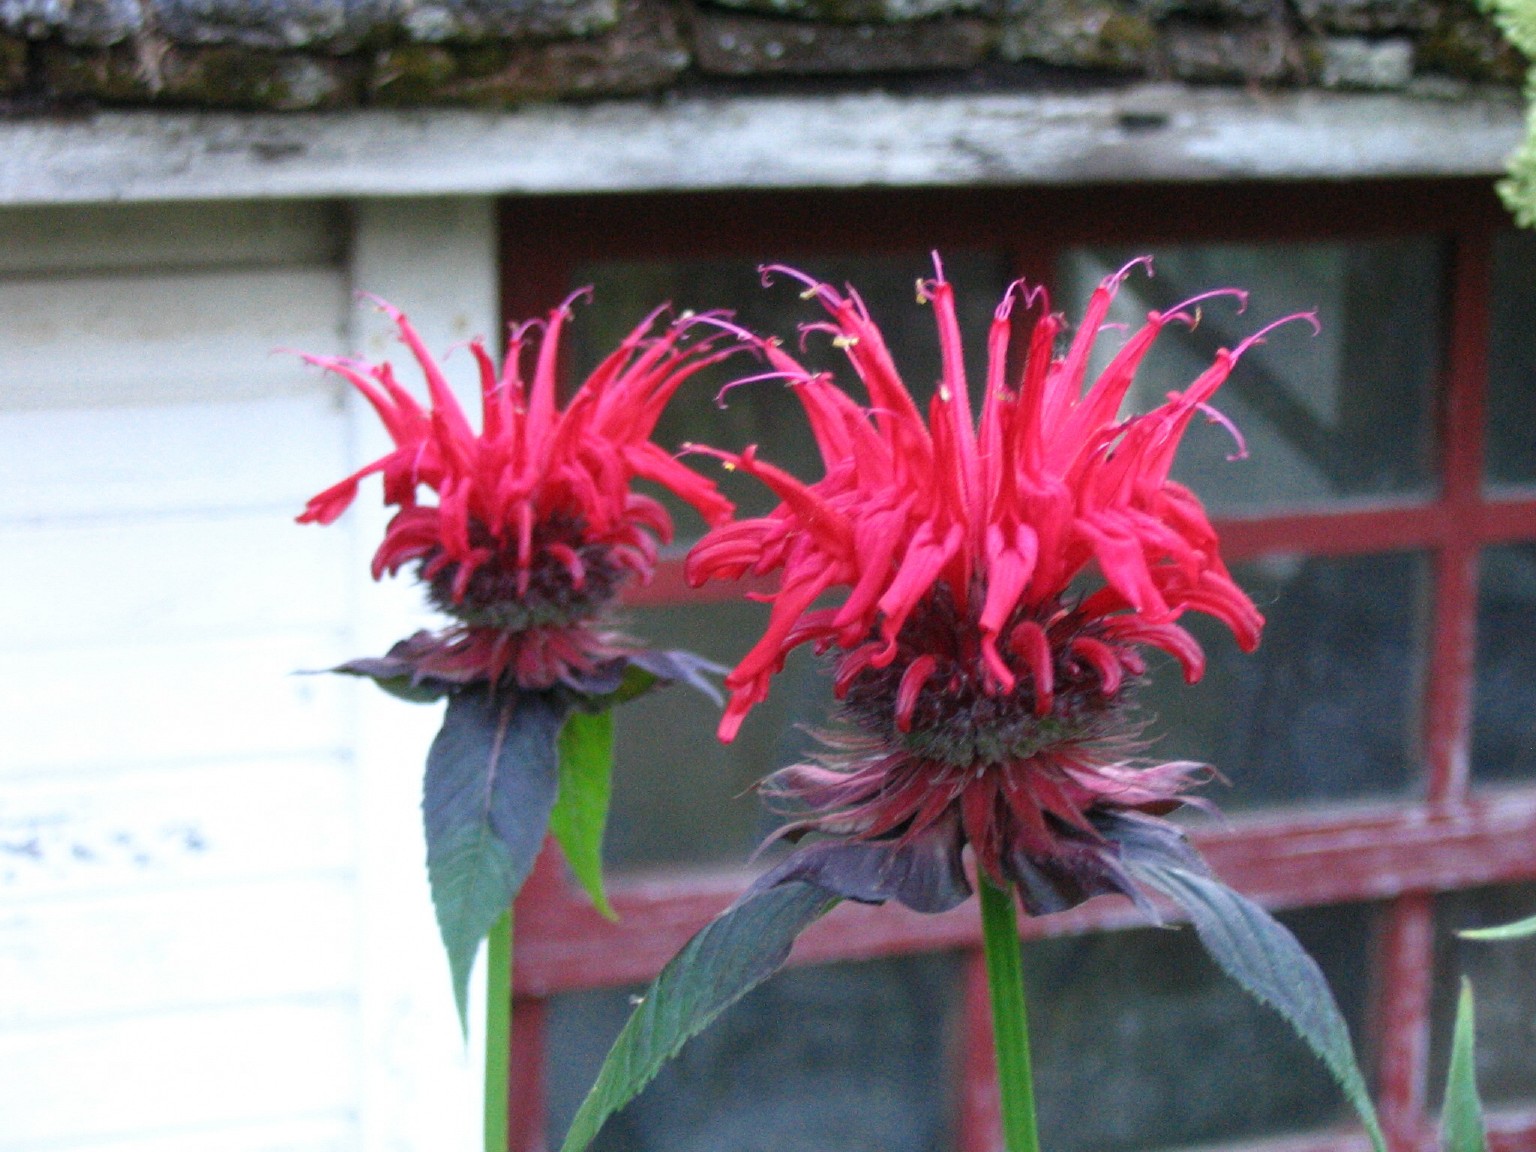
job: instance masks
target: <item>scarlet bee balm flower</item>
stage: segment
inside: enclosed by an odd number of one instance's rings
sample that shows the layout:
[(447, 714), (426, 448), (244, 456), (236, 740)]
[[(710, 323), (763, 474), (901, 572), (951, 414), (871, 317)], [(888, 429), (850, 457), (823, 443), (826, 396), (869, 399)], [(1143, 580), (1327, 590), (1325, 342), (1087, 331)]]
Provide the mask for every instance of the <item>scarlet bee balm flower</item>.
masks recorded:
[[(685, 379), (718, 356), (708, 342), (685, 343), (681, 324), (653, 333), (658, 312), (646, 318), (579, 388), (562, 411), (556, 398), (559, 339), (574, 296), (542, 322), (514, 326), (499, 373), (480, 340), (469, 344), (480, 374), (482, 429), (476, 434), (439, 368), (403, 312), (379, 301), (423, 371), (432, 404), (426, 410), (396, 380), (391, 365), (312, 356), (305, 359), (346, 378), (371, 403), (394, 442), (394, 450), (311, 499), (299, 521), (329, 524), (356, 498), (361, 479), (380, 472), (386, 503), (398, 507), (372, 562), (375, 579), (414, 563), (433, 605), (458, 620), (457, 626), (440, 636), (418, 634), (392, 652), (417, 680), (496, 681), (509, 672), (523, 688), (547, 688), (561, 681), (579, 687), (583, 676), (625, 653), (623, 645), (597, 625), (628, 579), (650, 580), (659, 543), (671, 541), (671, 518), (657, 501), (630, 489), (636, 477), (657, 482), (693, 505), (710, 524), (728, 517), (732, 506), (705, 480), (649, 440), (664, 406)], [(521, 376), (533, 329), (543, 327), (531, 382)], [(436, 494), (435, 503), (420, 502), (422, 488)]]
[[(1118, 843), (1129, 835), (1176, 839), (1174, 830), (1149, 817), (1177, 805), (1202, 766), (1187, 763), (1133, 764), (1135, 726), (1127, 718), (1128, 686), (1145, 672), (1144, 647), (1175, 657), (1192, 683), (1203, 671), (1202, 649), (1178, 622), (1185, 611), (1201, 611), (1225, 622), (1245, 651), (1258, 643), (1263, 618), (1229, 576), (1201, 502), (1168, 475), (1184, 429), (1201, 413), (1256, 335), (1216, 359), (1194, 382), (1148, 414), (1119, 416), (1139, 364), (1167, 324), (1196, 324), (1200, 299), (1147, 317), (1091, 385), (1085, 382), (1091, 353), (1128, 267), (1099, 284), (1064, 355), (1055, 355), (1065, 322), (1047, 309), (1035, 324), (1020, 378), (1005, 377), (1015, 300), (1044, 301), (1044, 292), (1013, 284), (994, 314), (980, 424), (972, 419), (953, 294), (936, 262), (936, 277), (919, 283), (919, 298), (935, 308), (943, 373), (925, 422), (860, 299), (781, 267), (764, 269), (801, 279), (830, 319), (813, 325), (843, 350), (869, 395), (862, 407), (823, 374), (807, 370), (777, 343), (741, 333), (800, 397), (826, 468), (822, 480), (804, 483), (758, 458), (700, 448), (766, 483), (782, 501), (771, 514), (714, 528), (689, 554), (689, 582), (780, 573), (765, 634), (725, 680), (732, 694), (719, 733), (729, 741), (796, 646), (834, 652), (840, 725), (823, 762), (788, 767), (769, 779), (767, 791), (810, 811), (786, 832), (823, 831), (842, 839), (801, 848), (764, 883), (810, 878), (851, 899), (897, 898), (926, 911), (952, 906), (971, 892), (959, 862), (966, 842), (996, 884), (1016, 884), (1029, 911), (1054, 911), (1106, 890), (1140, 896), (1120, 865)], [(835, 588), (848, 589), (840, 605), (815, 606)]]
[[(925, 423), (859, 298), (781, 268), (800, 279), (831, 319), (816, 325), (847, 353), (869, 396), (865, 408), (772, 342), (732, 328), (799, 395), (826, 466), (822, 480), (806, 484), (745, 452), (710, 452), (767, 484), (782, 501), (771, 514), (715, 528), (689, 556), (690, 580), (780, 575), (764, 636), (726, 679), (732, 695), (720, 733), (729, 740), (794, 648), (805, 644), (834, 657), (840, 719), (819, 762), (782, 769), (766, 786), (801, 813), (784, 835), (823, 834), (799, 846), (690, 940), (642, 997), (571, 1124), (562, 1152), (579, 1152), (685, 1042), (785, 961), (798, 934), (843, 899), (943, 912), (972, 895), (963, 853), (969, 844), (982, 877), (983, 938), (1002, 1077), (1028, 1078), (1012, 890), (1030, 913), (1057, 912), (1098, 894), (1122, 892), (1159, 919), (1145, 892), (1157, 891), (1185, 910), (1214, 960), (1245, 989), (1280, 1012), (1336, 1075), (1379, 1152), (1386, 1147), (1343, 1020), (1322, 973), (1285, 928), (1213, 875), (1177, 827), (1161, 819), (1203, 769), (1191, 763), (1141, 764), (1126, 700), (1149, 647), (1169, 653), (1193, 681), (1204, 671), (1200, 648), (1178, 622), (1189, 610), (1224, 621), (1245, 649), (1257, 644), (1263, 620), (1222, 565), (1216, 537), (1199, 502), (1168, 475), (1181, 435), (1219, 387), (1255, 334), (1150, 413), (1122, 419), (1118, 413), (1146, 351), (1168, 323), (1196, 323), (1198, 302), (1149, 316), (1090, 386), (1085, 379), (1091, 351), (1125, 270), (1101, 283), (1063, 356), (1054, 355), (1063, 322), (1048, 312), (1036, 322), (1020, 378), (1005, 377), (1014, 300), (1044, 300), (1013, 285), (995, 314), (979, 426), (972, 423), (952, 291), (940, 272), (918, 290), (937, 316), (943, 371)], [(1009, 1147), (1035, 1147), (1029, 1090), (1009, 1079), (1000, 1098)], [(833, 589), (845, 589), (841, 603), (823, 606)]]
[[(306, 359), (349, 380), (375, 409), (394, 443), (393, 450), (310, 500), (300, 522), (330, 523), (353, 502), (362, 478), (381, 473), (386, 503), (397, 508), (372, 563), (375, 579), (414, 564), (432, 603), (455, 620), (444, 632), (417, 632), (381, 657), (352, 660), (334, 671), (372, 678), (388, 690), (415, 701), (447, 700), (443, 725), (427, 757), (423, 803), (429, 881), (463, 1019), (470, 971), (481, 942), (513, 901), (549, 831), (600, 911), (609, 911), (601, 884), (601, 843), (609, 790), (607, 707), (658, 683), (682, 680), (715, 695), (704, 673), (724, 671), (685, 652), (644, 651), (611, 630), (607, 614), (626, 579), (650, 579), (659, 543), (671, 539), (671, 522), (659, 502), (631, 490), (631, 481), (645, 478), (669, 488), (714, 523), (729, 515), (731, 505), (708, 483), (649, 441), (666, 401), (691, 374), (731, 351), (692, 337), (682, 323), (655, 330), (658, 313), (646, 318), (560, 408), (556, 397), (559, 338), (573, 302), (568, 300), (542, 323), (514, 326), (500, 371), (478, 340), (469, 345), (482, 385), (481, 430), (475, 433), (439, 368), (404, 314), (381, 302), (424, 374), (431, 403), (425, 408), (396, 380), (391, 366), (318, 356)], [(531, 332), (543, 328), (530, 381), (522, 375)]]

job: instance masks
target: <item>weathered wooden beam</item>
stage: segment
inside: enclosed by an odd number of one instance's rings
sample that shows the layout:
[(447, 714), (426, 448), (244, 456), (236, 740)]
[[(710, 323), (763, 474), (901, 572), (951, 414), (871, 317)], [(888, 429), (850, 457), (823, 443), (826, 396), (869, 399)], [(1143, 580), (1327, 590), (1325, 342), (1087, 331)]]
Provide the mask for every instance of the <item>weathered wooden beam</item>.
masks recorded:
[(381, 111), (310, 115), (106, 113), (80, 119), (41, 118), (0, 122), (0, 205), (230, 199), (481, 195), (747, 188), (1000, 185), (1026, 183), (1328, 179), (1495, 174), (1521, 134), (1521, 110), (1512, 98), (1429, 99), (1405, 94), (1283, 93), (1151, 84), (1080, 93), (696, 97), (659, 103), (638, 101), (532, 107), (510, 113)]

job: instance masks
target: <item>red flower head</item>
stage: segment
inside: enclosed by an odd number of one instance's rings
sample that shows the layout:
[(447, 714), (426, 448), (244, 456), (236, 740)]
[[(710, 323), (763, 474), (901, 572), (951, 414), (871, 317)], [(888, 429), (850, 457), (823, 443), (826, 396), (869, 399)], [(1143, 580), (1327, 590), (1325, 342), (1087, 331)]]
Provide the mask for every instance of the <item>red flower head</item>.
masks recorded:
[[(658, 543), (671, 540), (671, 521), (660, 503), (629, 488), (636, 477), (658, 482), (694, 506), (712, 524), (729, 516), (732, 506), (707, 482), (649, 441), (665, 404), (685, 379), (722, 355), (707, 341), (687, 343), (682, 324), (652, 333), (659, 311), (648, 317), (600, 364), (561, 411), (556, 400), (559, 338), (575, 296), (539, 321), (513, 326), (500, 373), (480, 340), (468, 346), (480, 369), (482, 429), (476, 434), (434, 360), (403, 313), (380, 301), (424, 373), (431, 404), (425, 409), (396, 380), (391, 365), (309, 355), (304, 359), (345, 377), (370, 402), (396, 445), (394, 450), (310, 500), (299, 522), (331, 523), (353, 502), (362, 477), (382, 473), (385, 503), (398, 507), (371, 564), (375, 579), (415, 562), (433, 604), (459, 621), (444, 635), (417, 634), (387, 656), (401, 675), (461, 684), (500, 680), (508, 670), (519, 687), (540, 688), (576, 681), (625, 651), (602, 626), (603, 616), (628, 577), (650, 580)], [(524, 352), (537, 328), (543, 328), (530, 383), (523, 378)], [(391, 670), (365, 660), (348, 669), (382, 677)], [(435, 503), (418, 502), (423, 487), (436, 495)]]
[[(1221, 563), (1217, 538), (1198, 499), (1168, 476), (1182, 434), (1228, 375), (1253, 336), (1152, 412), (1122, 420), (1118, 413), (1139, 364), (1165, 325), (1195, 322), (1194, 301), (1148, 318), (1085, 390), (1089, 357), (1125, 270), (1100, 284), (1064, 356), (1054, 355), (1064, 321), (1048, 311), (1036, 322), (1020, 379), (1005, 378), (1015, 296), (1031, 304), (1045, 295), (1014, 284), (994, 314), (980, 424), (973, 423), (951, 287), (939, 272), (919, 292), (935, 308), (943, 373), (925, 423), (859, 297), (776, 267), (802, 280), (831, 318), (807, 329), (827, 331), (846, 354), (869, 396), (867, 409), (771, 341), (744, 335), (798, 394), (826, 465), (823, 479), (807, 485), (756, 457), (709, 451), (767, 484), (782, 501), (771, 514), (714, 528), (688, 557), (689, 581), (781, 573), (765, 635), (725, 680), (732, 695), (719, 734), (729, 741), (795, 646), (837, 651), (835, 687), (844, 723), (824, 764), (791, 766), (770, 779), (769, 790), (811, 809), (790, 834), (816, 828), (848, 839), (801, 848), (774, 877), (816, 879), (851, 898), (899, 898), (915, 907), (945, 908), (970, 892), (958, 861), (965, 842), (996, 883), (1016, 883), (1031, 911), (1055, 911), (1103, 890), (1135, 891), (1119, 866), (1114, 841), (1164, 825), (1125, 812), (1170, 808), (1201, 767), (1190, 763), (1132, 766), (1126, 686), (1144, 672), (1143, 645), (1169, 652), (1193, 683), (1203, 672), (1203, 653), (1177, 621), (1191, 609), (1224, 621), (1245, 651), (1257, 645), (1263, 619)], [(841, 604), (817, 607), (824, 593), (846, 587)]]

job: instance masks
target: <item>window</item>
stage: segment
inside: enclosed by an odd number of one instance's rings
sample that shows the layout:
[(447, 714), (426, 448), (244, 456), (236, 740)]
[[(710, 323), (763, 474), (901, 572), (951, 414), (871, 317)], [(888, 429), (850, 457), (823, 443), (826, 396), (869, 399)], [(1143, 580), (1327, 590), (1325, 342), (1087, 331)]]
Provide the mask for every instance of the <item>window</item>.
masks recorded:
[[(1233, 440), (1219, 425), (1192, 434), (1181, 464), (1215, 512), (1228, 558), (1270, 619), (1263, 646), (1250, 658), (1213, 633), (1208, 677), (1197, 690), (1173, 692), (1156, 676), (1142, 700), (1169, 757), (1207, 758), (1233, 782), (1209, 791), (1228, 817), (1195, 823), (1200, 847), (1225, 880), (1279, 911), (1327, 971), (1371, 1070), (1390, 1137), (1403, 1148), (1433, 1125), (1456, 973), (1471, 972), (1498, 1021), (1484, 1049), (1495, 1132), (1507, 1140), (1536, 1140), (1536, 995), (1531, 952), (1458, 943), (1454, 928), (1511, 918), (1535, 906), (1536, 809), (1536, 244), (1513, 233), (1484, 183), (1445, 181), (1190, 187), (1152, 186), (519, 199), (504, 205), (505, 311), (532, 316), (577, 284), (597, 283), (598, 297), (576, 327), (599, 343), (664, 297), (683, 307), (734, 307), (751, 326), (788, 335), (808, 315), (791, 286), (760, 290), (755, 265), (779, 260), (860, 286), (913, 385), (933, 376), (932, 319), (910, 294), (936, 246), (977, 332), (1014, 275), (1050, 283), (1054, 305), (1073, 317), (1091, 284), (1132, 255), (1154, 254), (1156, 278), (1132, 278), (1119, 301), (1123, 319), (1214, 285), (1252, 289), (1246, 315), (1212, 301), (1194, 333), (1175, 336), (1141, 379), (1148, 398), (1189, 377), (1181, 364), (1289, 312), (1317, 307), (1324, 334), (1286, 325), (1250, 357), (1218, 401), (1252, 444), (1251, 459), (1229, 464)], [(791, 970), (742, 1003), (610, 1127), (608, 1149), (867, 1149), (979, 1152), (997, 1145), (978, 919), (970, 904), (938, 918), (845, 904), (805, 934)], [(713, 743), (711, 712), (675, 696), (624, 711), (609, 865), (619, 924), (602, 922), (546, 856), (519, 900), (514, 1052), (516, 1152), (556, 1141), (640, 985), (744, 884), (741, 860), (771, 823), (742, 789), (804, 747), (796, 724), (830, 696), (809, 662), (791, 671), (730, 750)], [(1290, 1148), (1343, 1149), (1358, 1142), (1325, 1075), (1279, 1025), (1208, 968), (1189, 937), (1148, 930), (1122, 901), (1102, 900), (1024, 925), (1045, 1146), (1064, 1151), (1217, 1145), (1284, 1136)], [(685, 608), (678, 564), (632, 598), (645, 636), (730, 658), (748, 643), (755, 610), (727, 586)], [(676, 436), (762, 442), (793, 465), (804, 423), (771, 385), (734, 394), (724, 414), (697, 399), (671, 416)], [(665, 760), (645, 737), (667, 733)]]

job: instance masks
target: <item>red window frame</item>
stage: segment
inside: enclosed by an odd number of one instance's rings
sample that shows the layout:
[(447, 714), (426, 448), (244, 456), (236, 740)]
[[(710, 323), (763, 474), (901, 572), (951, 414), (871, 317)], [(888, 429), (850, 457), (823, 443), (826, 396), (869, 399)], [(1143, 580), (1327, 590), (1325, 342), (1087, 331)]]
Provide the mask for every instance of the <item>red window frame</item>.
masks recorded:
[[(1427, 1090), (1434, 895), (1476, 886), (1536, 879), (1536, 785), (1480, 795), (1469, 787), (1469, 739), (1479, 551), (1493, 544), (1536, 540), (1536, 498), (1489, 495), (1482, 476), (1494, 235), (1510, 224), (1485, 180), (1301, 183), (773, 192), (524, 198), (504, 202), (502, 214), (503, 306), (509, 318), (539, 314), (570, 290), (576, 265), (597, 260), (741, 258), (982, 248), (1014, 252), (1020, 274), (1047, 280), (1062, 250), (1087, 244), (1161, 245), (1196, 242), (1362, 240), (1433, 233), (1447, 243), (1445, 348), (1436, 400), (1440, 485), (1432, 494), (1334, 509), (1230, 519), (1217, 524), (1230, 561), (1277, 553), (1336, 556), (1411, 550), (1429, 555), (1433, 586), (1426, 669), (1420, 702), (1422, 767), (1428, 783), (1419, 800), (1245, 817), (1198, 837), (1199, 846), (1224, 879), (1273, 910), (1377, 899), (1386, 903), (1376, 945), (1372, 1015), (1378, 1100), (1392, 1149), (1434, 1148), (1436, 1124)], [(511, 1150), (540, 1152), (544, 1147), (545, 1004), (560, 993), (648, 981), (681, 945), (741, 889), (748, 874), (730, 869), (612, 880), (616, 924), (597, 916), (546, 853), (517, 903)], [(803, 935), (790, 963), (848, 961), (942, 949), (967, 953), (964, 1082), (958, 1102), (958, 1152), (991, 1152), (1000, 1142), (978, 921), (968, 906), (938, 917), (845, 903)], [(1065, 914), (1023, 922), (1026, 940), (1140, 922), (1128, 903), (1104, 898)], [(1536, 1106), (1528, 1112), (1497, 1112), (1491, 1122), (1493, 1149), (1536, 1148)], [(1365, 1149), (1364, 1137), (1345, 1132), (1284, 1140), (1286, 1150), (1317, 1152)], [(684, 594), (678, 564), (672, 561), (633, 603), (672, 603)], [(704, 594), (728, 597), (735, 591), (711, 585)]]

